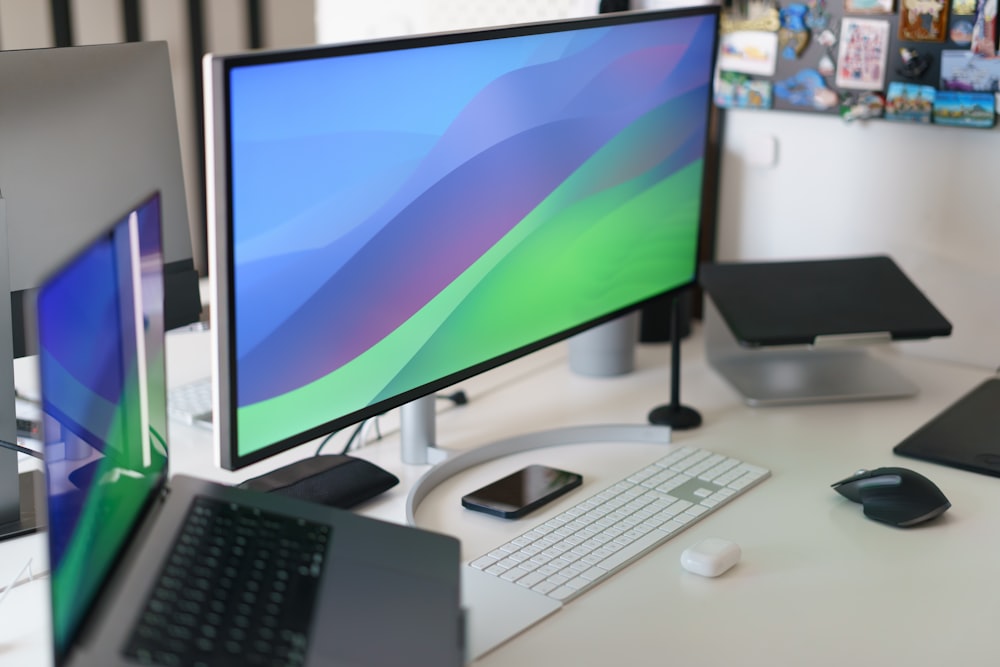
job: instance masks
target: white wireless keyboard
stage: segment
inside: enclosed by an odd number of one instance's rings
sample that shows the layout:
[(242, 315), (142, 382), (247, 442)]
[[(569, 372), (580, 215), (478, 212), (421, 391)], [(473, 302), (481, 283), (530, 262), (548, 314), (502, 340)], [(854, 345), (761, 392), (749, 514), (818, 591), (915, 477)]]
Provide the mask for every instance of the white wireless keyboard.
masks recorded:
[(573, 599), (715, 510), (732, 501), (769, 476), (767, 469), (702, 449), (682, 447), (471, 562), (469, 566), (563, 602)]
[(171, 418), (179, 420), (185, 423), (210, 427), (212, 420), (211, 378), (204, 378), (186, 384), (171, 388), (168, 392), (167, 400), (168, 414)]

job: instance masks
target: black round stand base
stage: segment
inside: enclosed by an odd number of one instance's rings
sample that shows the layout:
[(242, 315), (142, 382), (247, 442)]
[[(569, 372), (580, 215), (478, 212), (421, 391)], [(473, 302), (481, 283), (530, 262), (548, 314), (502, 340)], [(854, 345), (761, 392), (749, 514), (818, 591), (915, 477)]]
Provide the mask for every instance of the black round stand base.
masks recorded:
[(650, 423), (660, 425), (666, 425), (678, 430), (684, 430), (698, 427), (702, 422), (701, 414), (694, 409), (686, 406), (665, 405), (653, 409), (649, 414), (648, 418)]

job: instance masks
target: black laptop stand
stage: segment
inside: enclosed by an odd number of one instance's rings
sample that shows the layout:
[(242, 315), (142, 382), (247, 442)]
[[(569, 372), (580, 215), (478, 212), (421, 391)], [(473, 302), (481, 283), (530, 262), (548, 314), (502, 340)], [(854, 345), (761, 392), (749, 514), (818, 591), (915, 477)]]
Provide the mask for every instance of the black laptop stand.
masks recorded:
[(701, 282), (707, 296), (705, 306), (706, 353), (710, 364), (742, 394), (748, 404), (757, 406), (904, 397), (916, 394), (918, 387), (868, 352), (871, 344), (951, 335), (951, 325), (889, 256), (872, 256), (842, 259), (781, 262), (719, 263), (702, 265)]

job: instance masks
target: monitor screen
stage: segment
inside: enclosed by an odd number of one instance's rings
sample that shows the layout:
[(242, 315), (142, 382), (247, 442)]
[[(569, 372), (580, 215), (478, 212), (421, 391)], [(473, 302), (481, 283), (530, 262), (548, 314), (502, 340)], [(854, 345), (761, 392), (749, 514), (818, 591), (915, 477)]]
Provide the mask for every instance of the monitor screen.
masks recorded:
[(163, 256), (160, 227), (160, 197), (155, 194), (129, 213), (50, 278), (40, 288), (37, 299), (39, 368), (43, 399), (49, 554), (52, 577), (53, 633), (57, 658), (63, 653), (131, 533), (139, 517), (166, 475), (166, 425)]
[(236, 468), (459, 381), (628, 312), (653, 299), (695, 283), (718, 16), (715, 6), (680, 10), (608, 14), (592, 18), (286, 51), (207, 57), (206, 65), (209, 167), (217, 384), (216, 420), (222, 466)]

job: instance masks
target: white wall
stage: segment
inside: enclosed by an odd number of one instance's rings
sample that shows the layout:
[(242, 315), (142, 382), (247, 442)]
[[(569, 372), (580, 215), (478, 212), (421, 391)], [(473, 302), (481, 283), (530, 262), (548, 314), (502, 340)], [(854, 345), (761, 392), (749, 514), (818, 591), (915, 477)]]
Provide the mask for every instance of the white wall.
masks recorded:
[[(1000, 131), (915, 126), (878, 121), (848, 125), (837, 118), (790, 112), (731, 111), (726, 112), (716, 255), (720, 260), (821, 258), (865, 254), (890, 254), (954, 325), (953, 336), (899, 346), (910, 353), (934, 356), (992, 369), (1000, 367), (1000, 212), (995, 213), (1000, 194), (994, 167), (1000, 159)], [(386, 0), (365, 6), (345, 0), (316, 0), (318, 41), (328, 42), (594, 14), (599, 0)], [(633, 4), (646, 8), (697, 4), (678, 0), (650, 0)]]
[[(376, 38), (408, 34), (483, 27), (593, 15), (597, 13), (600, 0), (381, 0), (377, 3), (358, 3), (347, 0), (316, 0), (318, 41), (326, 43)], [(695, 0), (633, 0), (634, 8), (655, 8), (714, 3)]]
[(442, 0), (382, 0), (377, 3), (357, 3), (346, 0), (316, 0), (318, 41), (326, 43), (480, 27), (592, 14), (597, 12), (598, 0)]

